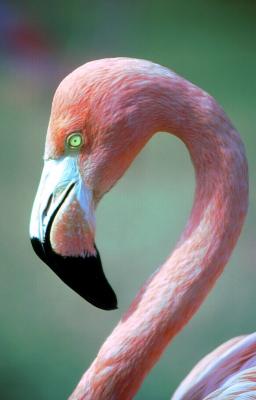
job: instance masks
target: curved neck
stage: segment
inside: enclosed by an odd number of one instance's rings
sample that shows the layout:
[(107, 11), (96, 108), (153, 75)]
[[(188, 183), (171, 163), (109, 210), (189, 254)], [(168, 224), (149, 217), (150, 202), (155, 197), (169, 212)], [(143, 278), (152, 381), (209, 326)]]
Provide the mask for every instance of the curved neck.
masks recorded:
[(247, 165), (242, 144), (239, 136), (222, 110), (210, 96), (190, 83), (175, 75), (172, 79), (164, 77), (158, 86), (160, 100), (154, 123), (154, 131), (164, 130), (173, 133), (183, 141), (188, 149), (195, 168), (196, 180), (195, 200), (189, 220), (181, 237), (172, 254), (167, 260), (146, 282), (117, 326), (102, 346), (94, 362), (82, 378), (71, 399), (89, 399), (98, 400), (109, 399), (127, 400), (133, 397), (147, 374), (170, 341), (192, 316), (198, 308), (222, 271), (238, 238), (247, 209)]

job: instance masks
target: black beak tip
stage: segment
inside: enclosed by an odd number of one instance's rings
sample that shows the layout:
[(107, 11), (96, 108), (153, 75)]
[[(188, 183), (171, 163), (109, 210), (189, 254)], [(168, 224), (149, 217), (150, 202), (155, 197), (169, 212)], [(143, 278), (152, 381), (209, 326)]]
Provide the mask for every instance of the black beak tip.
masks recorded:
[(96, 247), (96, 255), (94, 255), (83, 257), (65, 257), (55, 253), (47, 242), (42, 243), (38, 238), (32, 238), (31, 241), (33, 249), (40, 259), (50, 267), (65, 283), (86, 300), (98, 308), (105, 310), (113, 310), (117, 309), (117, 299), (115, 293), (109, 284), (106, 278), (103, 270), (99, 253)]
[(98, 308), (104, 310), (109, 311), (118, 309), (116, 296), (114, 292), (111, 287), (111, 295), (108, 294), (107, 298), (105, 298), (99, 299), (97, 296), (97, 299), (91, 299), (84, 297), (85, 299)]

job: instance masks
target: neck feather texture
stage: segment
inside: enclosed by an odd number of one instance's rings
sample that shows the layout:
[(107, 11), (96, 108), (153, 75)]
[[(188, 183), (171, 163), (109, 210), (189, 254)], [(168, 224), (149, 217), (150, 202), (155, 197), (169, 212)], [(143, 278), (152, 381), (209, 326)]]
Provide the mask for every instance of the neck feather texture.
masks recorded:
[(154, 131), (164, 130), (173, 133), (181, 139), (188, 149), (195, 169), (196, 181), (195, 198), (190, 217), (183, 233), (172, 254), (165, 262), (148, 280), (139, 292), (128, 310), (112, 333), (102, 346), (94, 362), (84, 375), (70, 399), (89, 400), (125, 400), (132, 399), (146, 375), (158, 359), (170, 341), (188, 321), (196, 311), (222, 271), (239, 236), (247, 208), (248, 187), (247, 182), (247, 165), (243, 146), (238, 134), (225, 114), (212, 97), (187, 81), (174, 74), (158, 80), (157, 89), (151, 88), (149, 96), (153, 94), (159, 99), (151, 106), (156, 108), (153, 114)]

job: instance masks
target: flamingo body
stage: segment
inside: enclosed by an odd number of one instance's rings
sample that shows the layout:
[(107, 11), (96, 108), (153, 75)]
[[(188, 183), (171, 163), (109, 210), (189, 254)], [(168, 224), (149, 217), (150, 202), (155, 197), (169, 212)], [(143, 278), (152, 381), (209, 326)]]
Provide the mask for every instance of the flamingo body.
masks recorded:
[[(180, 385), (174, 394), (171, 400), (188, 400), (233, 399), (237, 398), (252, 399), (256, 399), (256, 333), (253, 334), (234, 338), (221, 345), (202, 359), (192, 370)], [(255, 397), (240, 397), (243, 395)]]
[[(39, 256), (71, 287), (93, 304), (105, 309), (116, 308), (116, 298), (105, 277), (94, 241), (95, 235), (95, 208), (103, 196), (117, 182), (152, 135), (159, 131), (165, 131), (173, 134), (183, 141), (189, 152), (195, 170), (196, 186), (194, 202), (188, 222), (173, 252), (146, 282), (119, 323), (103, 345), (94, 361), (69, 399), (76, 400), (128, 400), (133, 398), (146, 375), (157, 361), (168, 344), (195, 313), (223, 270), (239, 236), (247, 210), (248, 194), (247, 164), (243, 145), (239, 135), (222, 109), (210, 95), (166, 68), (148, 61), (125, 58), (116, 58), (93, 61), (81, 66), (65, 78), (58, 87), (54, 97), (45, 148), (45, 165), (32, 213), (30, 230), (33, 245)], [(188, 390), (189, 377), (175, 396)], [(80, 143), (77, 147), (70, 142), (72, 136)], [(212, 384), (212, 390), (219, 389)]]

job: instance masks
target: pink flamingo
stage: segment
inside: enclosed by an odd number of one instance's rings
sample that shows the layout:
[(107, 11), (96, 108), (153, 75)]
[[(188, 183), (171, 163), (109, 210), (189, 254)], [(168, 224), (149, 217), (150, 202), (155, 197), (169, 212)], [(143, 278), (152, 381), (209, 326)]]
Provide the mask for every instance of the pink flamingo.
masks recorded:
[[(197, 310), (223, 270), (239, 236), (247, 210), (248, 192), (247, 165), (243, 144), (237, 132), (224, 112), (212, 97), (205, 92), (168, 69), (148, 61), (125, 58), (115, 58), (90, 62), (78, 68), (62, 81), (54, 96), (45, 149), (45, 165), (32, 213), (30, 231), (33, 246), (39, 257), (53, 269), (68, 285), (93, 304), (104, 309), (116, 309), (116, 297), (103, 272), (98, 251), (94, 243), (95, 231), (94, 211), (100, 199), (119, 179), (145, 144), (155, 132), (164, 131), (170, 132), (182, 140), (188, 149), (195, 169), (196, 183), (195, 198), (190, 217), (183, 233), (172, 254), (156, 272), (148, 279), (115, 329), (102, 346), (96, 358), (81, 380), (70, 399), (113, 400), (127, 400), (133, 398), (146, 375), (157, 361), (170, 341), (182, 328)], [(174, 395), (173, 399), (223, 399), (244, 398), (241, 393), (252, 393), (256, 399), (255, 366), (256, 339), (255, 334), (234, 339), (223, 345), (201, 361), (183, 382)]]

